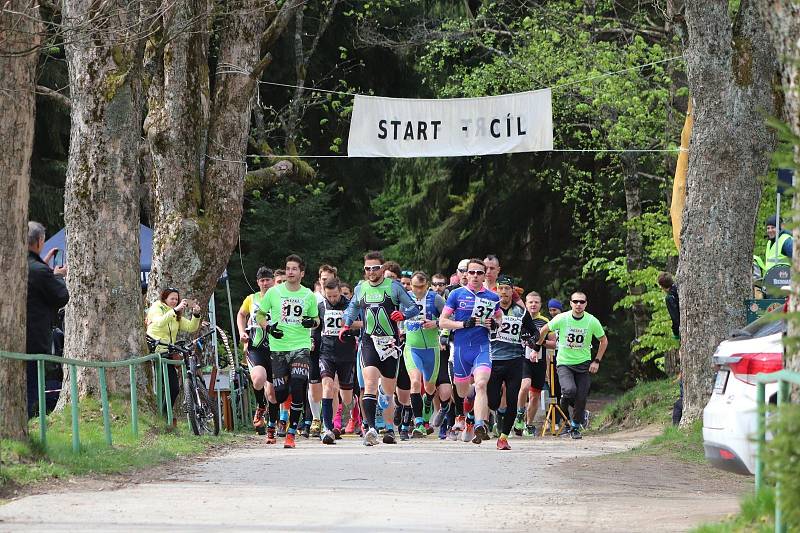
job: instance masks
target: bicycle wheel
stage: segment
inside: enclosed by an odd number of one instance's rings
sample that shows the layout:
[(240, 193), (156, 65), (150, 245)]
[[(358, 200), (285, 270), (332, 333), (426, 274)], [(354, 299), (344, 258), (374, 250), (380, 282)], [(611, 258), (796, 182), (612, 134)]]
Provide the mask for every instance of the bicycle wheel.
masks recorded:
[(184, 379), (184, 387), (183, 387), (185, 398), (185, 411), (190, 428), (195, 435), (200, 435), (200, 424), (197, 415), (197, 396), (195, 390), (195, 382), (197, 382), (188, 375)]
[(218, 407), (216, 400), (212, 400), (202, 378), (197, 378), (195, 381), (199, 401), (195, 401), (194, 410), (197, 423), (197, 431), (193, 430), (196, 435), (202, 435), (209, 434), (218, 435), (220, 430), (220, 419)]

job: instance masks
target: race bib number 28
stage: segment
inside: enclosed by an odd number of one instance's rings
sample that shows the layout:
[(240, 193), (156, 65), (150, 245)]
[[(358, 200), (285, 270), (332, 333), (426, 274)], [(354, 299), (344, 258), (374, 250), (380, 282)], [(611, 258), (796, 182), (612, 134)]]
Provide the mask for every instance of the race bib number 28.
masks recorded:
[(520, 340), (520, 334), (522, 322), (522, 317), (520, 317), (509, 315), (504, 315), (497, 334), (497, 340), (508, 343), (517, 344)]

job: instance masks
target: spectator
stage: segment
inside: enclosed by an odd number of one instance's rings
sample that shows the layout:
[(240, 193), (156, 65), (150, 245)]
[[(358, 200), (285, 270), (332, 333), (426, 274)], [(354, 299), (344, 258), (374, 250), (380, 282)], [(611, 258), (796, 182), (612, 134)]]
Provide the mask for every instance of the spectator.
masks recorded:
[(547, 304), (548, 308), (548, 312), (552, 318), (564, 311), (563, 310), (563, 305), (559, 300), (555, 298), (551, 298)]
[[(672, 331), (674, 339), (680, 339), (680, 332), (679, 327), (680, 323), (679, 304), (678, 288), (670, 274), (666, 272), (662, 272), (658, 277), (658, 283), (661, 289), (666, 293), (665, 302), (672, 321)], [(682, 419), (683, 401), (683, 390), (682, 381), (679, 374), (679, 399), (674, 403), (672, 419), (674, 425), (678, 425)]]
[[(59, 266), (52, 269), (46, 264), (58, 250), (53, 248), (44, 260), (40, 256), (45, 240), (45, 227), (37, 222), (29, 221), (28, 226), (28, 274), (26, 348), (27, 354), (52, 354), (53, 328), (55, 317), (58, 310), (67, 304), (69, 296), (64, 278), (67, 274), (67, 266)], [(38, 385), (36, 361), (27, 361), (27, 384), (28, 416), (33, 416), (38, 399)]]
[(766, 230), (768, 239), (765, 252), (765, 265), (767, 270), (777, 265), (791, 265), (792, 252), (793, 248), (793, 241), (790, 233), (779, 228), (780, 222), (774, 214), (766, 220)]

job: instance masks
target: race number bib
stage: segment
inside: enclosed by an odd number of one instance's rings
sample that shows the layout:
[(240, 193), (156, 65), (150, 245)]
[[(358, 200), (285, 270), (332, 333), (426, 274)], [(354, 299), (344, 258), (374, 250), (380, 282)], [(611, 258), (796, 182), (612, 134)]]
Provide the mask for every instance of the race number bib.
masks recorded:
[(566, 347), (575, 349), (579, 349), (584, 347), (584, 342), (587, 337), (587, 329), (581, 328), (570, 327), (566, 332), (564, 339), (564, 343)]
[(476, 298), (474, 304), (473, 310), (471, 316), (477, 319), (484, 319), (489, 318), (493, 315), (496, 306), (496, 302), (492, 300), (488, 299), (480, 298)]
[(301, 298), (281, 298), (281, 323), (290, 324), (300, 324), (302, 319), (305, 301)]
[(408, 332), (418, 331), (418, 330), (422, 329), (423, 322), (426, 316), (426, 298), (420, 299), (415, 299), (415, 302), (419, 310), (419, 314), (415, 317), (411, 319), (405, 320), (405, 330)]
[(343, 318), (344, 312), (340, 310), (326, 310), (324, 316), (324, 321), (322, 333), (323, 336), (327, 336), (338, 337), (343, 327)]
[(510, 315), (504, 315), (497, 333), (496, 340), (513, 344), (519, 344), (520, 340), (520, 335), (523, 317), (521, 317)]
[(400, 356), (396, 346), (396, 342), (394, 336), (371, 336), (376, 352), (381, 361), (388, 359), (390, 357), (398, 358)]

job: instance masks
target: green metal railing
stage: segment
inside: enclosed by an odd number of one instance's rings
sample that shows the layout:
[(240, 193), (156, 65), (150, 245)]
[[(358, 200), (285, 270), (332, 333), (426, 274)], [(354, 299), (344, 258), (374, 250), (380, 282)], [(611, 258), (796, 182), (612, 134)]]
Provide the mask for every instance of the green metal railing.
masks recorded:
[[(790, 384), (800, 385), (800, 373), (786, 370), (782, 370), (768, 374), (760, 374), (755, 377), (757, 384), (757, 402), (758, 406), (757, 423), (757, 444), (755, 470), (755, 489), (757, 493), (764, 487), (764, 469), (763, 454), (766, 444), (766, 418), (767, 414), (765, 386), (769, 383), (778, 383), (777, 402), (779, 406), (789, 400)], [(775, 488), (775, 533), (785, 533), (786, 525), (783, 520), (780, 500), (781, 482), (777, 481)]]
[[(106, 376), (106, 369), (128, 367), (130, 380), (131, 428), (133, 436), (138, 437), (138, 417), (137, 366), (155, 360), (155, 392), (160, 415), (164, 413), (164, 408), (166, 404), (166, 423), (170, 425), (173, 417), (171, 402), (161, 400), (171, 398), (169, 380), (165, 365), (181, 366), (183, 378), (186, 379), (186, 368), (183, 360), (174, 360), (165, 358), (160, 354), (155, 353), (120, 361), (88, 361), (43, 354), (28, 354), (0, 351), (0, 358), (28, 361), (36, 361), (37, 371), (39, 410), (40, 440), (42, 447), (46, 448), (47, 444), (47, 431), (45, 387), (45, 361), (64, 365), (69, 367), (71, 400), (72, 445), (74, 453), (80, 452), (79, 415), (79, 400), (77, 386), (77, 367), (98, 368), (105, 440), (108, 445), (112, 445), (109, 403)], [(238, 416), (236, 404), (232, 404), (234, 421)]]

